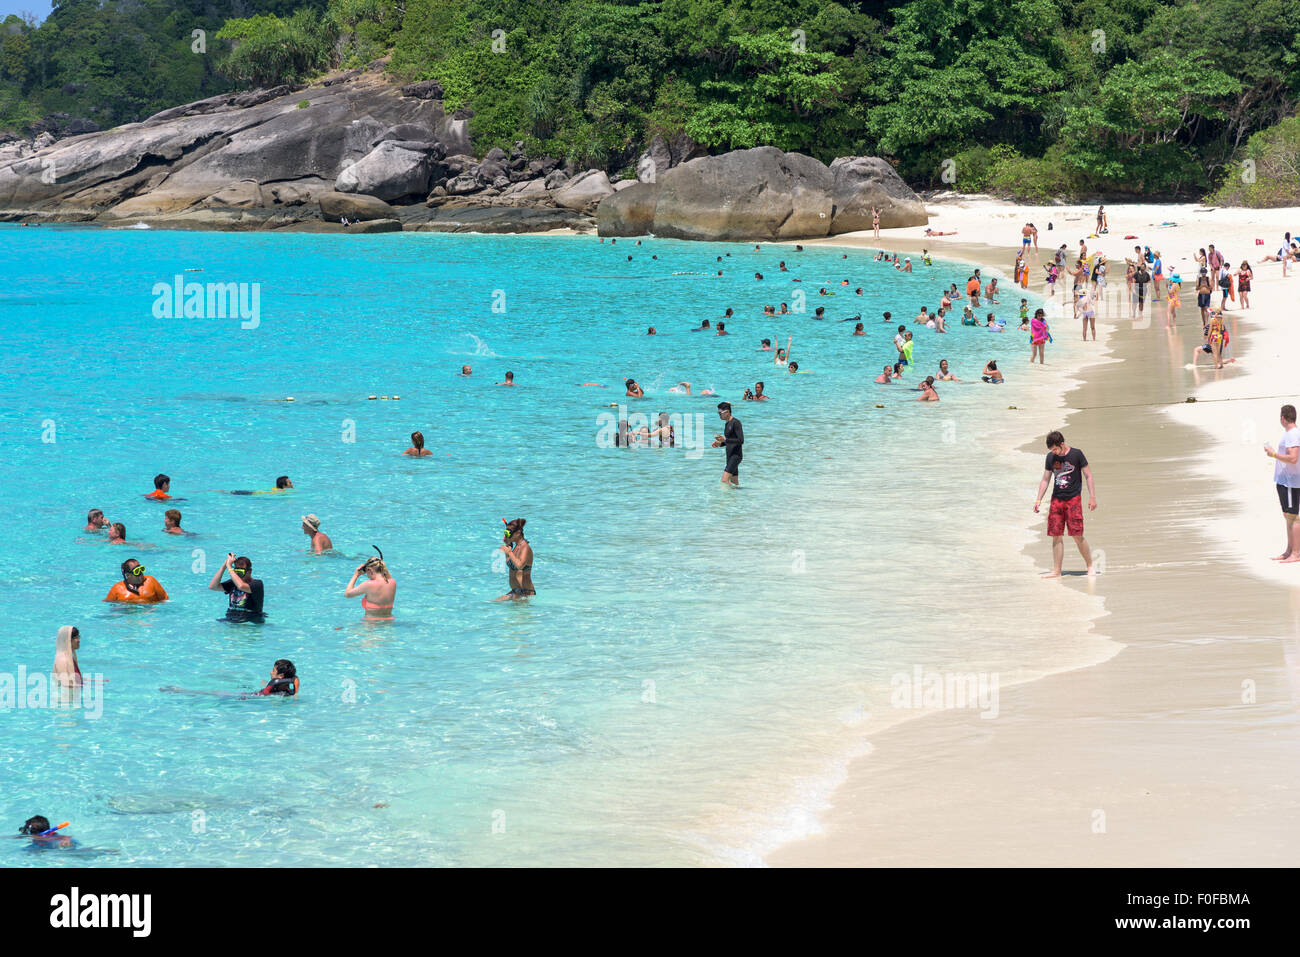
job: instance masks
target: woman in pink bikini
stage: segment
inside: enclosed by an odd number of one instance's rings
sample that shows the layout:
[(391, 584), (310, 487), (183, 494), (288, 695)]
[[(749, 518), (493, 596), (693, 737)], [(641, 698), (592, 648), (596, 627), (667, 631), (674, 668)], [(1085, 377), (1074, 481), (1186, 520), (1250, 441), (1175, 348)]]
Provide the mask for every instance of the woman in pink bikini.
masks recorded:
[[(384, 621), (393, 619), (392, 611), (394, 603), (396, 585), (382, 558), (371, 557), (356, 569), (345, 591), (345, 598), (361, 597), (366, 621)], [(357, 578), (364, 573), (368, 580), (358, 585)]]

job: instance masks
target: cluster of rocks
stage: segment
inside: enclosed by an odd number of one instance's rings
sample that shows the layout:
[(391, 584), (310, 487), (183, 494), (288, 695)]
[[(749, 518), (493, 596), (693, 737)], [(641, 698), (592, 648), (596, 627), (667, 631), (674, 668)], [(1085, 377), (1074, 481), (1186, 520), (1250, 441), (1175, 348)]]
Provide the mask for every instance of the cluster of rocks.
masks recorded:
[(883, 161), (861, 157), (835, 161), (830, 170), (811, 158), (764, 148), (712, 157), (686, 136), (655, 137), (637, 164), (635, 177), (612, 181), (603, 169), (579, 169), (552, 156), (529, 157), (522, 141), (476, 158), (469, 139), (467, 110), (444, 113), (441, 86), (432, 80), (395, 87), (384, 78), (382, 62), (304, 87), (287, 86), (217, 96), (164, 111), (139, 123), (59, 137), (47, 130), (33, 140), (0, 143), (0, 218), (202, 228), (335, 230), (344, 219), (359, 233), (410, 229), (494, 232), (598, 227), (607, 235), (655, 234), (705, 239), (793, 238), (870, 227), (870, 203), (884, 207), (883, 225), (926, 221), (919, 201)]

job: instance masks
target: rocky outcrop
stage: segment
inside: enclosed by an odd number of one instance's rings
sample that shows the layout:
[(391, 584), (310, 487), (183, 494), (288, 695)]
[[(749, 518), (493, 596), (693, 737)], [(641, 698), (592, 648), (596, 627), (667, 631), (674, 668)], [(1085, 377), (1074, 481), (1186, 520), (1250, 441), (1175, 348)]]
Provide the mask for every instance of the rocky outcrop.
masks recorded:
[(352, 194), (337, 192), (322, 192), (316, 198), (322, 219), (329, 221), (338, 221), (345, 218), (351, 222), (374, 220), (392, 220), (398, 217), (397, 211), (387, 203), (377, 198), (362, 194)]
[(429, 193), (433, 165), (438, 156), (437, 144), (391, 140), (383, 140), (366, 155), (342, 171), (335, 182), (335, 190), (344, 193), (362, 193), (388, 201), (396, 201), (411, 197), (422, 199)]
[(923, 203), (886, 161), (877, 157), (841, 157), (832, 161), (830, 170), (834, 177), (833, 198), (836, 208), (830, 230), (832, 234), (873, 228), (873, 207), (880, 210), (880, 226), (888, 228), (926, 224), (928, 220)]
[(929, 221), (919, 200), (884, 161), (861, 157), (846, 158), (830, 168), (812, 158), (796, 153), (785, 153), (771, 146), (691, 160), (614, 194), (597, 209), (597, 224), (600, 235), (626, 236), (647, 234), (683, 239), (753, 241), (812, 238), (859, 229), (860, 211), (865, 208), (869, 229), (872, 204), (882, 209), (882, 226), (920, 225)]
[(578, 175), (567, 181), (553, 192), (553, 199), (559, 205), (572, 210), (582, 210), (593, 206), (614, 192), (606, 173), (602, 171), (593, 169)]

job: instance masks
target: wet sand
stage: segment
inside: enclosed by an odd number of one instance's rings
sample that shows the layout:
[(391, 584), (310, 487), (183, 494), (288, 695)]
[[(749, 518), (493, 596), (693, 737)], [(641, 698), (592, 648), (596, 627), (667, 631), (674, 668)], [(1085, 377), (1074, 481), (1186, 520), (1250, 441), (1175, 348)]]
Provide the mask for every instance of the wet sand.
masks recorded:
[[(1104, 663), (1001, 690), (998, 717), (986, 720), (973, 708), (929, 713), (870, 737), (871, 753), (853, 762), (818, 835), (780, 848), (765, 858), (771, 866), (934, 865), (1291, 865), (1300, 855), (1300, 772), (1294, 759), (1300, 740), (1300, 569), (1289, 586), (1262, 574), (1254, 555), (1281, 548), (1281, 521), (1261, 443), (1277, 440), (1277, 399), (1184, 406), (1187, 396), (1217, 398), (1282, 392), (1296, 381), (1279, 378), (1256, 356), (1283, 354), (1278, 338), (1288, 281), (1257, 265), (1253, 310), (1230, 314), (1239, 364), (1220, 372), (1184, 368), (1202, 330), (1188, 287), (1195, 271), (1181, 262), (1185, 291), (1177, 329), (1163, 329), (1163, 313), (1146, 329), (1112, 316), (1106, 350), (1119, 361), (1092, 366), (1066, 400), (1073, 410), (1062, 426), (1069, 444), (1086, 450), (1097, 482), (1099, 511), (1086, 514), (1086, 533), (1104, 572), (1092, 581), (1077, 574), (1083, 565), (1068, 539), (1063, 582), (1042, 581), (1042, 603), (1037, 609), (1001, 608), (992, 585), (987, 614), (1006, 616), (1009, 627), (1090, 627), (1126, 646)], [(860, 234), (834, 241), (901, 251), (927, 245), (935, 256), (972, 259), (1008, 271), (1016, 248), (889, 237), (878, 243)], [(1247, 252), (1252, 266), (1268, 247), (1246, 246), (1246, 236), (1282, 234), (1245, 210), (1198, 227), (1206, 241), (1228, 236), (1234, 264)], [(1088, 626), (1065, 616), (1053, 623), (1053, 607), (1062, 587), (1102, 596), (1106, 614)], [(1014, 505), (1030, 512), (1039, 473), (1012, 477)], [(1064, 231), (1056, 209), (1034, 211), (1040, 227), (1050, 214), (1072, 251), (1082, 230)], [(1042, 534), (1026, 551), (1046, 572), (1051, 550)], [(1052, 425), (1036, 422), (1022, 450), (1043, 455), (1042, 434)], [(1147, 219), (1185, 219), (1187, 210), (1145, 206)], [(1109, 240), (1105, 248), (1120, 269), (1117, 285), (1123, 290), (1123, 245)], [(1069, 315), (1052, 324), (1057, 337), (1079, 333)], [(1180, 256), (1195, 249), (1185, 237), (1167, 242)]]

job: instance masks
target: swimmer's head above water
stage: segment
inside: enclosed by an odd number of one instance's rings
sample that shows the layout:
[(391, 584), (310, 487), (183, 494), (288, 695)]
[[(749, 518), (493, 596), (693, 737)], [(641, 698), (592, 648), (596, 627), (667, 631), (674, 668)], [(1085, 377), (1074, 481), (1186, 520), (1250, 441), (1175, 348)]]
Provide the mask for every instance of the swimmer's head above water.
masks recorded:
[(293, 488), (293, 483), (287, 475), (283, 475), (276, 478), (276, 490), (283, 490)]

